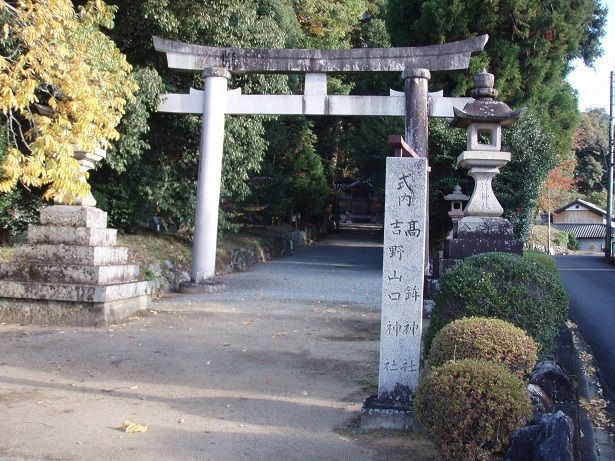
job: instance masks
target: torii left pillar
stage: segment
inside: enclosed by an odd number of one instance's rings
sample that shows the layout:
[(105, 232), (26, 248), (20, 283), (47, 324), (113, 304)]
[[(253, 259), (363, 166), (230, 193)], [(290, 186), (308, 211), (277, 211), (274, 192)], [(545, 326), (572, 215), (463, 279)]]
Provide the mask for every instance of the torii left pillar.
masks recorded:
[(222, 167), (227, 86), (231, 75), (225, 68), (208, 68), (203, 71), (204, 82), (204, 96), (197, 191), (191, 277), (191, 283), (202, 284), (215, 275), (218, 222)]

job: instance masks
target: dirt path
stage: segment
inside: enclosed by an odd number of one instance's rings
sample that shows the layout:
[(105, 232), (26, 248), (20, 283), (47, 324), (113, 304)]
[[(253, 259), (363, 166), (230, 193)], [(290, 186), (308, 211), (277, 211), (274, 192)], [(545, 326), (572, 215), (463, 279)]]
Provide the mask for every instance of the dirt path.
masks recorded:
[[(374, 237), (349, 234), (252, 272), (226, 277), (228, 291), (212, 297), (175, 295), (154, 302), (149, 313), (108, 329), (71, 329), (0, 325), (0, 459), (115, 460), (320, 460), (433, 459), (433, 450), (422, 438), (358, 434), (353, 428), (362, 402), (377, 373), (379, 316), (374, 290), (379, 284), (370, 278), (379, 274)], [(328, 282), (337, 287), (346, 278), (355, 282), (360, 271), (360, 288), (348, 287), (349, 299), (335, 295), (327, 299)], [(125, 420), (149, 424), (148, 432), (128, 435), (116, 429)], [(303, 266), (324, 270), (307, 275), (320, 282), (308, 293), (306, 274), (290, 274), (288, 267)], [(272, 283), (253, 284), (263, 277)]]

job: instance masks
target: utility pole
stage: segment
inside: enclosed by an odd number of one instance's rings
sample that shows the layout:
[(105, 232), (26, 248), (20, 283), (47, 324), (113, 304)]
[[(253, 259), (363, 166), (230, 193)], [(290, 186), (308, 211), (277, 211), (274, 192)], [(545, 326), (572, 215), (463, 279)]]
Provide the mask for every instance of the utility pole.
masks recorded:
[(547, 246), (547, 251), (549, 255), (552, 255), (551, 242), (551, 204), (550, 189), (548, 185), (547, 187), (547, 197), (548, 219), (548, 225)]
[(607, 207), (605, 245), (605, 256), (609, 261), (613, 258), (612, 249), (613, 244), (612, 240), (613, 232), (613, 225), (612, 221), (613, 217), (613, 139), (613, 100), (614, 78), (614, 72), (610, 71), (610, 91), (609, 114), (609, 122), (608, 126), (609, 134), (608, 153), (607, 158), (608, 178), (607, 201)]

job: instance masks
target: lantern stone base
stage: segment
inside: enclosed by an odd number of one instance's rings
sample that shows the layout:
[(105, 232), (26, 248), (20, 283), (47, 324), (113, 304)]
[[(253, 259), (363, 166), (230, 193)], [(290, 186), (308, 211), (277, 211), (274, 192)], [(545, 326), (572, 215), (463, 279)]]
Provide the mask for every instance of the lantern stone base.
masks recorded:
[(434, 277), (440, 277), (448, 270), (467, 257), (485, 252), (499, 252), (512, 253), (521, 255), (523, 250), (523, 242), (514, 239), (513, 228), (512, 224), (505, 218), (477, 217), (463, 217), (454, 227), (452, 235), (444, 241), (444, 250), (441, 256), (434, 263)]
[(137, 265), (126, 264), (128, 256), (127, 248), (116, 246), (117, 231), (106, 227), (107, 219), (106, 212), (92, 207), (57, 205), (41, 210), (41, 226), (30, 226), (28, 232), (28, 243), (14, 246), (14, 262), (0, 265), (0, 321), (11, 323), (102, 326), (118, 322), (147, 307), (149, 296), (153, 290), (151, 282), (138, 282), (139, 269)]

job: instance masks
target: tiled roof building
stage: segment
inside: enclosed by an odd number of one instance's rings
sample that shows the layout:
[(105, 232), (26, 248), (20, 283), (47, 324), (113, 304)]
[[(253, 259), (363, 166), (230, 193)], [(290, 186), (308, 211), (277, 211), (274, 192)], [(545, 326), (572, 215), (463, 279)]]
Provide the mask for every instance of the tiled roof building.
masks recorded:
[(583, 251), (602, 251), (606, 232), (606, 211), (602, 209), (594, 204), (581, 199), (576, 200), (554, 211), (552, 220), (555, 227), (561, 231), (570, 233), (576, 236)]

